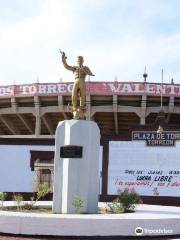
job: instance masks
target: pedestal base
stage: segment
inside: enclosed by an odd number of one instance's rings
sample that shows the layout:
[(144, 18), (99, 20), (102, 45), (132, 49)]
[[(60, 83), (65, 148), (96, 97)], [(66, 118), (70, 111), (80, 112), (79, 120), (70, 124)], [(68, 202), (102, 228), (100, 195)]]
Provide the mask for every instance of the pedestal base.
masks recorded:
[[(98, 204), (99, 184), (98, 171), (99, 173), (99, 160), (100, 138), (100, 132), (98, 127), (96, 123), (92, 121), (80, 120), (66, 120), (59, 123), (56, 130), (55, 149), (55, 160), (54, 183), (53, 206), (53, 213), (75, 213), (76, 211), (72, 203), (75, 196), (77, 196), (83, 200), (83, 211), (87, 213), (96, 213)], [(67, 145), (73, 145), (82, 147), (82, 158), (60, 158), (60, 148)]]

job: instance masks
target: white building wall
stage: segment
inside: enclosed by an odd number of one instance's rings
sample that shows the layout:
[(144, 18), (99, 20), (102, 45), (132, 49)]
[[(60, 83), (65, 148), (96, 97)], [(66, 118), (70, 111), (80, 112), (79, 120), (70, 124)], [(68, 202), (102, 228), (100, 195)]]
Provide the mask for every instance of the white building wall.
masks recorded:
[(14, 145), (0, 145), (0, 191), (3, 192), (32, 192), (33, 190), (33, 181), (34, 173), (35, 172), (31, 171), (30, 164), (30, 152), (31, 150), (38, 151), (54, 151), (54, 146), (46, 146)]

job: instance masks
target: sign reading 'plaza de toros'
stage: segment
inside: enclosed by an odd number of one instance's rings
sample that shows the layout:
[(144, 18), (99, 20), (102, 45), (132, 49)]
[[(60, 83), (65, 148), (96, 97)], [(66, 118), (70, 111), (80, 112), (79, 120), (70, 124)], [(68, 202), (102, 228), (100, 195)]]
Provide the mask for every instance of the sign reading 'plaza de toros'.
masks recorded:
[(174, 146), (176, 140), (180, 140), (180, 131), (164, 131), (160, 133), (159, 133), (155, 131), (134, 131), (132, 134), (132, 140), (145, 141), (147, 146)]

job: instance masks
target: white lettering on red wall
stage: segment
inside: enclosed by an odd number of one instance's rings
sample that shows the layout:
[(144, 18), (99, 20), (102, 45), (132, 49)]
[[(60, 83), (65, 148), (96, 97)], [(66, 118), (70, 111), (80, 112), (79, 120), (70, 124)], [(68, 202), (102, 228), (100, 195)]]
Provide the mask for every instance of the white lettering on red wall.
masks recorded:
[[(162, 91), (163, 96), (180, 96), (180, 85), (176, 84), (164, 84), (161, 90), (161, 84), (155, 83), (140, 83), (126, 82), (122, 83), (116, 82), (86, 82), (86, 90), (87, 94), (93, 95), (111, 95), (115, 94), (126, 95), (140, 95), (144, 94), (149, 95), (160, 96)], [(69, 83), (42, 83), (30, 84), (20, 85), (4, 86), (0, 86), (0, 97), (23, 96), (46, 95), (70, 95), (73, 87), (73, 82)]]

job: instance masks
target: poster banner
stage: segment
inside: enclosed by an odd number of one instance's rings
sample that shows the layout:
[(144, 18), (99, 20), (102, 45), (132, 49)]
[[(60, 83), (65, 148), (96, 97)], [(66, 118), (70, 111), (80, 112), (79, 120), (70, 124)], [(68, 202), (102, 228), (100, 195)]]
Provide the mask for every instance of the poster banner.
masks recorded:
[(148, 196), (170, 196), (175, 197), (180, 196), (180, 142), (177, 142), (175, 148), (159, 147), (147, 148), (145, 142), (117, 141), (110, 141), (109, 144), (109, 156), (108, 179), (108, 194), (112, 195), (116, 195), (119, 191), (123, 191), (125, 189), (134, 190), (141, 195)]

